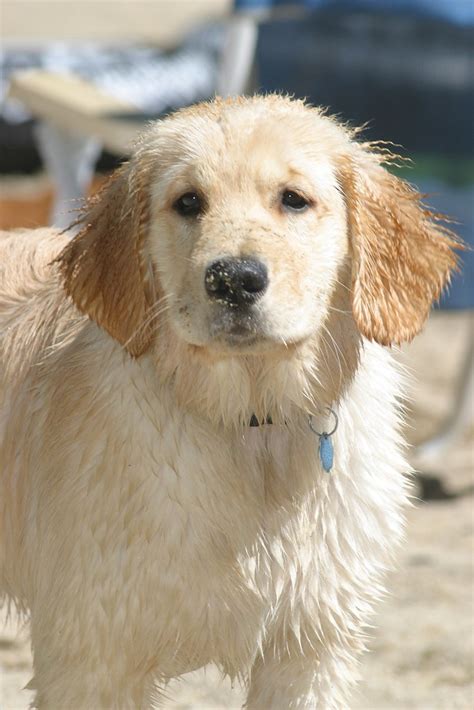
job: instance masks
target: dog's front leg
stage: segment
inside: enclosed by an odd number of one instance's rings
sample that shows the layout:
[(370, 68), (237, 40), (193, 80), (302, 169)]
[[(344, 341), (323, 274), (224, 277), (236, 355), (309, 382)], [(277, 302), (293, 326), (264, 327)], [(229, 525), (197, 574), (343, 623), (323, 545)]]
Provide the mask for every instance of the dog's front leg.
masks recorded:
[(95, 674), (77, 664), (74, 668), (55, 667), (57, 678), (46, 678), (40, 673), (36, 673), (32, 681), (28, 684), (28, 688), (36, 690), (35, 698), (31, 707), (40, 710), (151, 710), (158, 695), (158, 690), (154, 687), (153, 677), (126, 677), (125, 674), (119, 676), (114, 673), (115, 669), (104, 667)]
[(279, 655), (275, 647), (268, 648), (255, 662), (251, 672), (249, 691), (245, 708), (251, 710), (341, 710), (346, 707), (347, 691), (355, 680), (351, 658), (344, 649), (330, 648), (311, 649), (305, 652), (294, 644), (294, 650), (290, 645)]
[(99, 636), (92, 639), (90, 645), (85, 641), (80, 656), (68, 657), (68, 643), (61, 643), (60, 638), (56, 644), (50, 638), (37, 638), (33, 632), (34, 668), (34, 677), (27, 686), (36, 692), (32, 707), (38, 710), (149, 710), (154, 707), (153, 700), (158, 697), (158, 691), (155, 685), (155, 674), (150, 670), (124, 663), (123, 651), (118, 644), (108, 654), (104, 648), (100, 656), (96, 652), (101, 648)]

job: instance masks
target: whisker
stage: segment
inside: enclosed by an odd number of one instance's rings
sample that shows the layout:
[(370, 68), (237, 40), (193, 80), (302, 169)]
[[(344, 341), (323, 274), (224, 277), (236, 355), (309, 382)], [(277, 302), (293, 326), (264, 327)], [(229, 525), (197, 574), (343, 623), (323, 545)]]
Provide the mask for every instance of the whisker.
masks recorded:
[(151, 324), (155, 320), (164, 313), (171, 308), (172, 304), (170, 300), (174, 294), (167, 294), (156, 301), (151, 307), (149, 312), (144, 320), (131, 335), (129, 339), (124, 343), (123, 347), (125, 350), (132, 340), (143, 333)]
[[(340, 354), (343, 359), (345, 364), (345, 359), (337, 344), (332, 335), (325, 325), (323, 328), (323, 332), (321, 333), (321, 337), (328, 351), (332, 351), (335, 357), (337, 364), (339, 372), (339, 378), (342, 379), (343, 373), (343, 367), (342, 369)], [(322, 355), (325, 357), (325, 365), (331, 373), (332, 369), (331, 365), (328, 361), (327, 356)], [(329, 343), (324, 334), (327, 334), (331, 340)]]
[(329, 306), (331, 305), (327, 306), (328, 310), (345, 315), (350, 315), (351, 313), (351, 311), (349, 310), (345, 310), (339, 309), (333, 306)]
[(353, 287), (349, 286), (348, 285), (343, 283), (336, 278), (334, 279), (334, 283), (346, 290), (346, 291), (351, 292), (352, 288)]
[(340, 346), (337, 342), (332, 334), (325, 324), (324, 326), (323, 324), (324, 331), (325, 330), (331, 339), (333, 344), (334, 344), (334, 347), (340, 355), (345, 366), (347, 367), (347, 362), (344, 355), (343, 351), (342, 351)]

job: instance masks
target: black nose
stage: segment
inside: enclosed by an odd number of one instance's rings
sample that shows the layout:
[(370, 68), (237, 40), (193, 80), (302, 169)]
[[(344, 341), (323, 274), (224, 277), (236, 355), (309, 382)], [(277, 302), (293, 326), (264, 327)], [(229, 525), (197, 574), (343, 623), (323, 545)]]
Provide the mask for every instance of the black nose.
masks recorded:
[(229, 258), (218, 260), (210, 264), (205, 273), (205, 286), (207, 293), (211, 299), (224, 301), (230, 305), (251, 305), (264, 293), (268, 285), (268, 275), (266, 266), (258, 260), (250, 258)]

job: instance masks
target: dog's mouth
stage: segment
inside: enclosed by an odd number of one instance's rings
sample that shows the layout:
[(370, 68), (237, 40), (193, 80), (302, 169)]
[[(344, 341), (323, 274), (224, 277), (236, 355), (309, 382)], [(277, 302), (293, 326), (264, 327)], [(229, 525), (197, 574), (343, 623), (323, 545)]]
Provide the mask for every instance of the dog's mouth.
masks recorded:
[(279, 328), (275, 328), (271, 318), (266, 313), (260, 303), (250, 307), (237, 306), (231, 307), (215, 304), (213, 308), (203, 313), (201, 309), (197, 309), (197, 313), (189, 306), (181, 306), (175, 319), (171, 319), (180, 337), (189, 344), (227, 355), (238, 354), (256, 354), (285, 352), (289, 354), (312, 334), (300, 329), (295, 330), (293, 322), (286, 333), (281, 333)]
[(214, 317), (209, 326), (209, 332), (211, 341), (215, 343), (218, 347), (222, 345), (238, 349), (249, 348), (267, 343), (271, 340), (265, 330), (260, 318), (247, 310), (236, 309), (235, 311), (225, 311), (220, 313)]
[(260, 336), (251, 333), (239, 332), (232, 332), (224, 335), (224, 336), (218, 339), (223, 342), (229, 346), (235, 348), (249, 348), (254, 346), (258, 344), (262, 344), (263, 338)]

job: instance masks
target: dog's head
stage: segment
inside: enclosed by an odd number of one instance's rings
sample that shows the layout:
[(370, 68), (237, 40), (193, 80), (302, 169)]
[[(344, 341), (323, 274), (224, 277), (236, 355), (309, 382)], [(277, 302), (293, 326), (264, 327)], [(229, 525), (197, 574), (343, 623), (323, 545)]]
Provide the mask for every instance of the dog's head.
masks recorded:
[(409, 340), (421, 329), (433, 300), (437, 299), (456, 262), (455, 239), (421, 203), (419, 193), (384, 169), (384, 153), (358, 142), (352, 132), (324, 114), (299, 102), (275, 96), (214, 102), (187, 109), (154, 125), (143, 137), (129, 163), (120, 169), (87, 207), (80, 231), (59, 257), (66, 289), (78, 307), (137, 357), (151, 347), (157, 323), (164, 318), (181, 342), (219, 354), (275, 351), (313, 338), (328, 318), (335, 289), (342, 288), (349, 291), (354, 322), (362, 335), (385, 345)]

